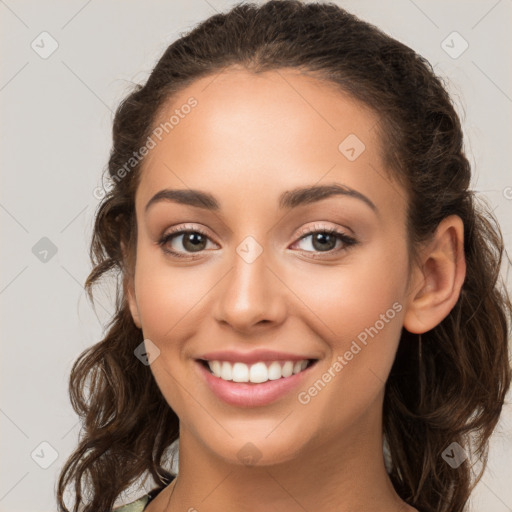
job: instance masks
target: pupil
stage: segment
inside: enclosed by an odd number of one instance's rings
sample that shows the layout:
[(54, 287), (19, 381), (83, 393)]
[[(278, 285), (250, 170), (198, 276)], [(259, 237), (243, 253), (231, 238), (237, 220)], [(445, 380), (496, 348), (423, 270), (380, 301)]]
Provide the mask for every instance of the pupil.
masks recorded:
[[(331, 243), (332, 247), (329, 247), (327, 250), (334, 248), (335, 242), (335, 238), (331, 235), (327, 233), (317, 233), (315, 237), (314, 235), (313, 241), (313, 245), (317, 250), (320, 249), (325, 249), (326, 247), (325, 243), (327, 240), (327, 245), (329, 245), (329, 240)], [(319, 242), (320, 244), (317, 248), (317, 245), (315, 245)], [(332, 245), (332, 242), (334, 242), (334, 245)]]
[[(200, 244), (204, 244), (205, 240), (202, 240), (203, 236), (199, 233), (188, 233), (184, 238), (183, 245), (188, 249), (192, 249), (192, 251), (196, 251), (201, 250), (204, 248)], [(188, 244), (192, 244), (189, 247)]]

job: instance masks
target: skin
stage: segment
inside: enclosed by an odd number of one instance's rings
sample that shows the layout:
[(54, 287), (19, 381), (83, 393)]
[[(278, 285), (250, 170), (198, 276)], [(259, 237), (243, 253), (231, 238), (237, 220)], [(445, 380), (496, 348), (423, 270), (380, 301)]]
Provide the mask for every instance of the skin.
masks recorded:
[[(326, 83), (292, 70), (279, 70), (256, 75), (234, 67), (217, 76), (201, 78), (175, 96), (161, 116), (166, 120), (193, 95), (199, 103), (146, 157), (136, 197), (137, 231), (136, 266), (124, 281), (133, 321), (161, 351), (150, 367), (165, 398), (180, 419), (180, 476), (147, 507), (148, 512), (169, 510), (246, 511), (413, 511), (395, 493), (385, 469), (382, 451), (382, 408), (385, 382), (390, 371), (403, 327), (418, 334), (436, 326), (454, 307), (464, 278), (463, 225), (458, 216), (444, 218), (431, 241), (422, 248), (417, 265), (408, 254), (406, 238), (406, 191), (389, 178), (384, 166), (374, 113)], [(248, 351), (257, 347), (313, 356), (320, 360), (302, 386), (270, 405), (252, 408), (237, 408), (220, 401), (198, 376), (196, 356), (217, 349)], [(307, 405), (298, 402), (297, 392), (306, 391), (346, 352), (359, 334), (377, 322), (397, 302), (401, 308)], [(279, 210), (278, 196), (297, 187), (341, 183), (367, 196), (376, 206), (377, 212), (357, 198), (338, 195), (295, 208)], [(215, 212), (167, 201), (157, 202), (145, 214), (146, 203), (161, 189), (190, 189), (212, 193), (222, 208)], [(208, 235), (201, 253), (193, 253), (180, 234), (166, 245), (190, 257), (182, 259), (166, 255), (157, 241), (174, 226), (203, 228)], [(313, 235), (300, 240), (300, 229), (335, 228), (360, 242), (347, 248), (340, 240), (325, 249), (313, 243)], [(254, 262), (248, 264), (235, 250), (249, 234), (264, 250)], [(365, 150), (352, 162), (337, 147), (351, 133), (365, 143)], [(236, 454), (250, 441), (261, 456), (255, 465), (245, 465)]]

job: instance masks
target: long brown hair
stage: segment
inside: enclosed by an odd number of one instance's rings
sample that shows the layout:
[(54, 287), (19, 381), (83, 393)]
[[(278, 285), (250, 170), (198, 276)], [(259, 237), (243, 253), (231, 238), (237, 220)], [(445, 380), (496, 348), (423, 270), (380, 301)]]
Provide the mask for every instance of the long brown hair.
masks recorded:
[[(226, 13), (214, 15), (169, 46), (143, 86), (138, 84), (117, 108), (113, 126), (113, 144), (108, 164), (110, 187), (97, 209), (90, 253), (93, 267), (85, 285), (92, 301), (92, 285), (110, 273), (117, 278), (116, 311), (102, 340), (82, 353), (73, 366), (69, 382), (70, 401), (84, 424), (80, 442), (62, 469), (58, 484), (59, 511), (68, 512), (63, 500), (64, 489), (74, 481), (74, 512), (82, 505), (85, 512), (109, 511), (118, 496), (142, 475), (150, 476), (163, 488), (170, 473), (163, 466), (162, 455), (179, 434), (179, 419), (164, 399), (148, 366), (140, 363), (133, 352), (143, 340), (142, 331), (134, 325), (125, 296), (124, 282), (133, 270), (137, 238), (134, 199), (144, 159), (120, 177), (119, 171), (146, 142), (162, 109), (172, 96), (200, 77), (214, 75), (233, 65), (255, 73), (292, 67), (333, 85), (375, 110), (386, 164), (407, 192), (409, 245), (411, 253), (434, 232), (442, 218), (457, 213), (464, 222), (464, 244), (467, 272), (457, 304), (439, 325), (419, 337), (403, 330), (397, 355), (386, 385), (382, 427), (392, 460), (390, 478), (401, 499), (423, 512), (462, 512), (480, 473), (472, 475), (471, 457), (455, 468), (448, 464), (442, 454), (453, 443), (475, 454), (483, 472), (487, 456), (488, 440), (498, 421), (510, 379), (507, 342), (512, 306), (499, 274), (504, 249), (501, 231), (490, 209), (470, 189), (470, 166), (464, 152), (462, 126), (447, 91), (427, 60), (403, 44), (330, 2), (305, 4), (297, 0), (279, 0), (258, 5), (240, 3)], [(124, 259), (120, 241), (129, 249)]]

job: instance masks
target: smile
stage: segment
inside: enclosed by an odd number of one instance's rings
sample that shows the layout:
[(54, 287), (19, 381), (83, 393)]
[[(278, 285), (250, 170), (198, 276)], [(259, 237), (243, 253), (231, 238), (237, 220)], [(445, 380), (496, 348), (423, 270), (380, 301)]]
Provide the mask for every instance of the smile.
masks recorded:
[(236, 407), (249, 408), (265, 406), (288, 396), (301, 385), (313, 369), (318, 363), (318, 359), (302, 359), (294, 361), (289, 360), (275, 361), (260, 361), (250, 364), (234, 361), (229, 362), (218, 359), (211, 360), (195, 359), (196, 367), (202, 380), (210, 391), (223, 402)]
[(314, 361), (305, 359), (297, 361), (273, 361), (265, 362), (261, 361), (251, 365), (246, 364), (242, 362), (234, 362), (214, 360), (212, 361), (203, 361), (207, 366), (213, 375), (227, 381), (246, 383), (262, 383), (283, 378), (287, 378), (304, 370)]

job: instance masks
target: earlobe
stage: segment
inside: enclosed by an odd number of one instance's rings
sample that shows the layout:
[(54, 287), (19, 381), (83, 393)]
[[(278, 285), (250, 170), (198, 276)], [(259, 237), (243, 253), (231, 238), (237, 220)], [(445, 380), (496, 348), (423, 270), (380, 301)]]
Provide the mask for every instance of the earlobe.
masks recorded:
[(135, 294), (133, 284), (133, 280), (130, 279), (130, 282), (127, 282), (124, 287), (126, 299), (129, 306), (132, 318), (136, 326), (140, 329), (142, 328), (138, 306), (135, 298)]
[[(135, 296), (134, 282), (134, 278), (133, 274), (128, 274), (130, 271), (130, 269), (126, 268), (124, 270), (125, 274), (123, 278), (123, 288), (124, 292), (131, 314), (133, 320), (136, 326), (140, 329), (142, 328), (139, 311)], [(127, 261), (126, 254), (126, 248), (123, 242), (121, 242), (121, 248), (123, 256), (125, 261)]]
[(466, 272), (466, 266), (464, 252), (464, 228), (462, 220), (456, 215), (451, 215), (441, 221), (430, 243), (425, 247), (421, 257), (421, 268), (416, 268), (414, 277), (411, 281), (411, 294), (404, 320), (404, 326), (410, 333), (423, 333), (435, 327), (448, 315), (458, 300)]

